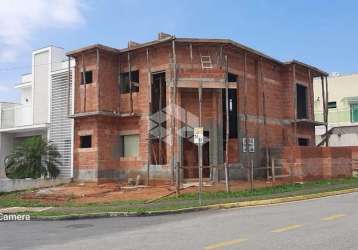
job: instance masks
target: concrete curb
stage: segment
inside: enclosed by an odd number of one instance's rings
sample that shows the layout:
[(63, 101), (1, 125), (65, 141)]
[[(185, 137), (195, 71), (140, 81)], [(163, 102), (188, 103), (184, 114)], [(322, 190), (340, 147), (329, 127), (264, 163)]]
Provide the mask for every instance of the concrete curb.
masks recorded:
[(238, 208), (260, 206), (270, 205), (291, 202), (307, 200), (339, 195), (351, 193), (358, 192), (358, 188), (351, 188), (342, 190), (325, 192), (313, 194), (301, 195), (276, 198), (262, 200), (244, 201), (239, 202), (218, 204), (195, 207), (184, 208), (172, 210), (151, 211), (143, 212), (101, 212), (97, 213), (77, 214), (73, 214), (58, 216), (32, 216), (31, 220), (51, 221), (66, 220), (88, 219), (93, 218), (123, 217), (153, 216), (160, 215), (177, 214), (189, 212), (202, 211), (214, 209), (221, 209)]

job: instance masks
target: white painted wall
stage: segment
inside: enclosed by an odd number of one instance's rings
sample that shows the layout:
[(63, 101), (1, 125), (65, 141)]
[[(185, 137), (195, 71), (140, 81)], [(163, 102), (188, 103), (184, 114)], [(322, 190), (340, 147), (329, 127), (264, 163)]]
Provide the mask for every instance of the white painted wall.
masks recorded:
[(48, 113), (49, 105), (48, 101), (49, 97), (49, 76), (50, 64), (49, 66), (50, 58), (50, 50), (46, 50), (38, 53), (34, 53), (33, 60), (33, 108), (34, 124), (40, 124), (47, 123), (49, 114)]
[(358, 134), (344, 134), (340, 135), (334, 134), (332, 135), (331, 135), (329, 143), (330, 146), (357, 146), (358, 144)]
[(28, 86), (20, 88), (21, 98), (20, 96), (21, 100), (21, 104), (23, 105), (27, 105), (32, 104), (32, 85), (28, 85)]
[[(358, 144), (358, 134), (354, 133), (349, 133), (351, 134), (344, 134), (340, 135), (334, 134), (331, 135), (329, 141), (329, 146), (336, 147), (353, 146), (357, 146)], [(322, 137), (320, 135), (316, 135), (316, 141), (318, 144), (321, 140), (322, 142)]]
[[(349, 102), (356, 97), (358, 102), (358, 74), (352, 74), (350, 75), (332, 76), (328, 77), (328, 101), (337, 101), (337, 109), (342, 109), (349, 108)], [(318, 78), (314, 80), (314, 90), (315, 112), (322, 112), (323, 108), (322, 103), (322, 95), (321, 80)]]
[(66, 60), (66, 57), (64, 49), (62, 48), (52, 46), (51, 49), (51, 71), (63, 70), (63, 61)]
[[(328, 128), (355, 125), (350, 120), (350, 105), (358, 103), (358, 74), (353, 74), (349, 75), (340, 75), (328, 77), (328, 102), (336, 102), (337, 106), (336, 108), (330, 108), (328, 114)], [(316, 120), (322, 121), (323, 102), (321, 80), (319, 77), (314, 80), (314, 108)], [(356, 134), (347, 134), (340, 137), (333, 135), (330, 138), (330, 145), (332, 141), (332, 146), (347, 146), (358, 145), (358, 140), (356, 140)], [(325, 134), (325, 128), (322, 126), (317, 126), (315, 130), (316, 136), (316, 144), (320, 143), (322, 139), (321, 135)]]
[[(66, 60), (65, 51), (61, 48), (52, 46), (37, 50), (32, 53), (32, 74), (26, 74), (21, 76), (21, 84), (15, 87), (20, 90), (21, 96), (20, 103), (0, 103), (0, 110), (6, 109), (6, 112), (0, 112), (0, 122), (2, 115), (7, 116), (12, 124), (7, 124), (6, 129), (10, 128), (12, 132), (0, 132), (0, 176), (1, 178), (1, 170), (4, 166), (3, 162), (6, 155), (10, 153), (13, 147), (14, 143), (18, 142), (29, 136), (40, 135), (44, 138), (52, 139), (49, 136), (49, 129), (45, 128), (41, 129), (33, 125), (43, 125), (51, 121), (51, 108), (52, 74), (56, 74), (67, 71), (68, 65)], [(69, 119), (70, 124), (69, 140), (73, 139), (73, 120)], [(70, 169), (69, 172), (72, 177), (72, 156)], [(72, 143), (69, 143), (69, 151), (72, 152)], [(72, 59), (71, 64), (72, 70), (75, 63)], [(54, 101), (61, 97), (53, 96)], [(67, 111), (65, 104), (63, 107), (64, 111)], [(63, 119), (68, 119), (65, 115)], [(25, 128), (23, 126), (31, 126)]]
[(21, 84), (30, 83), (32, 83), (32, 74), (30, 73), (26, 74), (23, 74), (21, 77)]

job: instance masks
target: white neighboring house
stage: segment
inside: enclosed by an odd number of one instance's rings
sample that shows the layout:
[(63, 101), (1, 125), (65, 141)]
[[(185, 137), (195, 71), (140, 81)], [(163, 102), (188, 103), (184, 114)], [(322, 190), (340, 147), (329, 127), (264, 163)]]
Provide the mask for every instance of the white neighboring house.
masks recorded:
[[(329, 146), (358, 146), (358, 74), (343, 75), (335, 74), (328, 78), (328, 131), (330, 135), (329, 138)], [(319, 79), (315, 79), (314, 84), (314, 95), (315, 119), (319, 121), (323, 121), (321, 80)], [(318, 126), (316, 129), (316, 144), (320, 143), (324, 138), (325, 130), (323, 126)]]
[[(73, 134), (73, 120), (67, 117), (72, 111), (73, 104), (72, 99), (73, 86), (72, 79), (72, 75), (74, 71), (74, 61), (69, 65), (64, 49), (55, 46), (51, 46), (37, 50), (32, 52), (32, 72), (21, 77), (21, 83), (14, 88), (21, 92), (21, 99), (19, 103), (0, 102), (0, 168), (4, 169), (4, 159), (11, 151), (14, 145), (27, 138), (33, 136), (41, 136), (46, 139), (55, 143), (61, 155), (60, 177), (65, 178), (73, 178), (73, 160), (72, 156)], [(70, 75), (71, 82), (67, 81)]]

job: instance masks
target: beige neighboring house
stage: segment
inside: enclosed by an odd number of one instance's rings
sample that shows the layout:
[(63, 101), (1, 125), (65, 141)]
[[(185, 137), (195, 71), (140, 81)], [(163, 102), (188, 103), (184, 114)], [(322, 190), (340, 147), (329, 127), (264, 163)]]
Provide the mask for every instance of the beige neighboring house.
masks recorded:
[[(334, 74), (328, 77), (328, 122), (329, 146), (358, 146), (358, 73), (355, 74), (345, 75)], [(314, 97), (315, 119), (318, 121), (323, 121), (323, 113), (322, 96), (321, 79), (315, 79), (314, 84)], [(324, 126), (318, 126), (316, 129), (316, 144), (319, 144), (324, 138), (325, 130)]]

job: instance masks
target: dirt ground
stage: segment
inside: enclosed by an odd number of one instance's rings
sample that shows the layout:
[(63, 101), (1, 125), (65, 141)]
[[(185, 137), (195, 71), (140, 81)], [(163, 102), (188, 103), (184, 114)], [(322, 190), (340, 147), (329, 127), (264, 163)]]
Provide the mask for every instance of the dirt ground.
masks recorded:
[[(51, 204), (62, 204), (69, 201), (77, 204), (100, 203), (107, 203), (115, 201), (128, 201), (132, 200), (141, 201), (145, 201), (154, 200), (164, 196), (175, 195), (175, 187), (169, 185), (153, 186), (122, 186), (118, 183), (111, 183), (113, 182), (100, 184), (94, 183), (71, 183), (60, 186), (48, 188), (44, 188), (37, 190), (24, 193), (22, 199), (38, 200), (44, 203)], [(250, 189), (252, 183), (244, 181), (230, 181), (230, 191), (237, 191)], [(204, 184), (203, 191), (213, 192), (218, 191), (226, 191), (225, 183), (216, 183), (216, 184), (205, 182)], [(196, 182), (184, 183), (181, 193), (188, 193), (197, 192), (198, 188), (198, 183)], [(272, 186), (271, 182), (261, 181), (254, 181), (253, 185), (255, 188)], [(278, 181), (276, 184), (280, 184)]]

